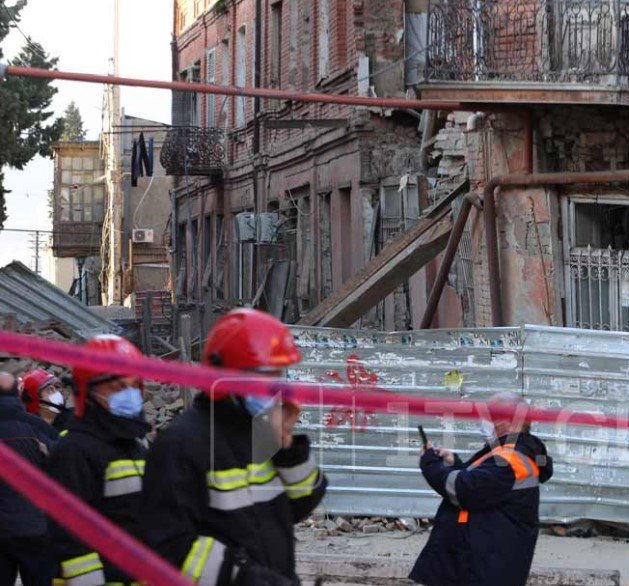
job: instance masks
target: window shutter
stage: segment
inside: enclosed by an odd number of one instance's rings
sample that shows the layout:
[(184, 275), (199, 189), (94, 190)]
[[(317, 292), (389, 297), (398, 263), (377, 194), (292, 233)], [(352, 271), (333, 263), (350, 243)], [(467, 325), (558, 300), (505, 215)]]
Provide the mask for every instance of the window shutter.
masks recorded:
[[(216, 50), (213, 48), (208, 51), (207, 60), (207, 83), (212, 84), (216, 83)], [(216, 94), (207, 94), (207, 127), (216, 127)]]

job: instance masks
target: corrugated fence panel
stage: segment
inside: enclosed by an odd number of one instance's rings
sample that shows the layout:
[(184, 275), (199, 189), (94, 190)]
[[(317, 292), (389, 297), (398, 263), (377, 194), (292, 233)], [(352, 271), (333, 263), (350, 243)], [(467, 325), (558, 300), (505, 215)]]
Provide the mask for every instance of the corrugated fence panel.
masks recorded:
[[(521, 331), (517, 329), (412, 332), (390, 334), (315, 328), (292, 328), (304, 357), (299, 369), (290, 373), (301, 380), (354, 385), (358, 388), (369, 387), (424, 396), (485, 400), (498, 389), (520, 391), (522, 387), (520, 357)], [(404, 405), (391, 404), (389, 413), (367, 413), (339, 408), (306, 408), (302, 421), (302, 429), (309, 433), (330, 481), (326, 503), (329, 512), (349, 514), (372, 514), (392, 516), (432, 516), (440, 500), (423, 480), (417, 466), (419, 450), (417, 424), (421, 423), (432, 441), (455, 449), (464, 456), (477, 450), (482, 445), (477, 423), (438, 417), (409, 417)]]
[[(548, 407), (627, 414), (629, 391), (629, 335), (529, 326), (522, 328), (451, 330), (393, 333), (293, 327), (304, 360), (289, 376), (302, 380), (356, 386), (358, 392), (364, 387), (438, 398), (457, 398), (484, 401), (497, 391), (508, 390), (523, 393), (532, 404)], [(422, 424), (433, 443), (455, 450), (465, 459), (483, 445), (477, 422), (441, 417), (409, 417), (403, 405), (391, 404), (389, 413), (366, 413), (343, 408), (306, 407), (299, 427), (309, 434), (330, 481), (325, 507), (331, 513), (369, 515), (432, 517), (441, 499), (426, 485), (418, 469), (419, 441), (416, 424)], [(565, 521), (583, 518), (629, 522), (629, 438), (627, 432), (570, 426), (536, 426), (534, 432), (546, 441), (555, 462), (555, 478), (543, 487), (541, 514), (545, 520)]]
[[(629, 334), (586, 330), (527, 326), (524, 330), (523, 369), (524, 393), (530, 402), (541, 407), (629, 416)], [(625, 430), (566, 425), (535, 425), (535, 432), (545, 441), (550, 453), (555, 457), (554, 476), (543, 493), (543, 511), (545, 516), (559, 520), (585, 518), (629, 523), (629, 432)]]

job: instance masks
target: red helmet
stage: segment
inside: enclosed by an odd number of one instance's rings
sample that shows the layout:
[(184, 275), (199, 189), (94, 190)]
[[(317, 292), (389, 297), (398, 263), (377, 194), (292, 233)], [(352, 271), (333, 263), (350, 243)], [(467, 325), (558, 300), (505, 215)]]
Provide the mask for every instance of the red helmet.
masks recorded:
[[(81, 367), (74, 367), (72, 373), (74, 382), (75, 400), (75, 413), (77, 417), (82, 417), (84, 412), (88, 390), (90, 383), (104, 382), (105, 380), (119, 377), (114, 373), (105, 373), (88, 369)], [(139, 357), (143, 356), (142, 352), (133, 344), (125, 339), (115, 335), (99, 335), (87, 341), (85, 348), (131, 357)]]
[(290, 330), (280, 321), (271, 315), (258, 310), (241, 308), (232, 311), (218, 320), (208, 334), (203, 352), (202, 363), (240, 370), (249, 370), (261, 368), (283, 368), (301, 361), (301, 356)]
[(40, 407), (40, 392), (47, 387), (55, 383), (59, 380), (52, 374), (42, 369), (37, 369), (25, 374), (23, 381), (23, 390), (21, 396), (22, 400), (26, 406), (27, 411), (32, 414), (38, 414)]

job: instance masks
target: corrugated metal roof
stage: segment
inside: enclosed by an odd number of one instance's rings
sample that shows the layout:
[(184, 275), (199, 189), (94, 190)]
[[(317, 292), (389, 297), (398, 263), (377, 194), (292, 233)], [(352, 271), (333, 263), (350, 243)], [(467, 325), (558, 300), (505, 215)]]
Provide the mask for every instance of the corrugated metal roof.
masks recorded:
[(0, 315), (14, 314), (20, 324), (26, 324), (50, 320), (60, 323), (81, 338), (86, 339), (96, 334), (112, 332), (116, 329), (115, 325), (93, 313), (89, 308), (33, 272), (20, 262), (15, 261), (0, 270)]

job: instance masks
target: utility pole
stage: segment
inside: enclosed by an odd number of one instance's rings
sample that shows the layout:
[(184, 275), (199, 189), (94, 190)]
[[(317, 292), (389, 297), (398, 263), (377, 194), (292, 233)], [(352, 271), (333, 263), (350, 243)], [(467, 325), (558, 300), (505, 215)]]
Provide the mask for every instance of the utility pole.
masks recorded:
[(40, 231), (36, 230), (31, 234), (30, 240), (31, 250), (33, 251), (33, 255), (32, 264), (34, 272), (38, 275), (40, 274), (40, 254), (41, 248), (43, 244), (40, 239)]
[[(107, 155), (107, 177), (109, 195), (107, 220), (108, 226), (105, 232), (109, 239), (107, 277), (107, 289), (106, 296), (107, 304), (122, 304), (122, 276), (121, 265), (122, 243), (122, 211), (121, 148), (121, 138), (119, 134), (113, 133), (114, 127), (118, 127), (121, 123), (120, 108), (120, 86), (111, 84), (108, 88), (107, 107), (109, 111), (107, 115), (109, 139), (109, 147)], [(120, 0), (114, 0), (114, 40), (113, 75), (118, 78), (120, 70)]]
[[(261, 128), (260, 124), (261, 104), (261, 99), (258, 97), (254, 97), (254, 125), (253, 148), (253, 187), (254, 213), (256, 229), (256, 233), (254, 239), (254, 254), (252, 276), (252, 292), (256, 291), (258, 287), (258, 272), (260, 269), (260, 246), (257, 236), (261, 210), (262, 212), (261, 198), (258, 173), (260, 158), (261, 146)], [(256, 16), (255, 27), (255, 55), (254, 88), (260, 88), (262, 84), (262, 79), (261, 72), (263, 67), (262, 62), (262, 20), (263, 16), (262, 5), (262, 0), (255, 0), (255, 12)]]

